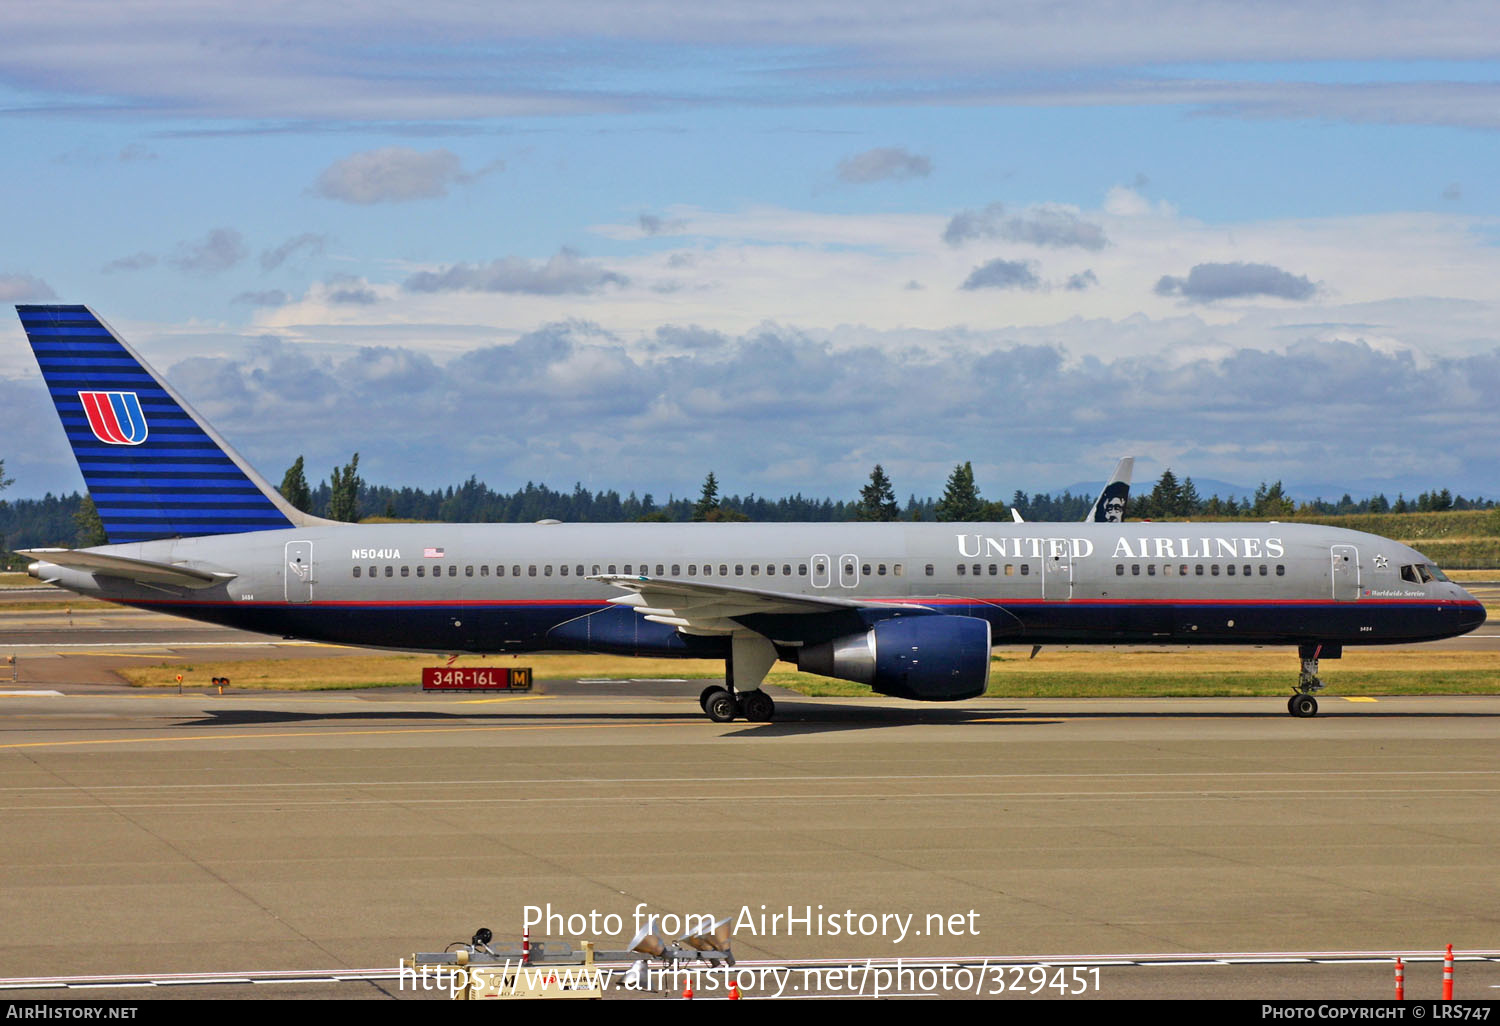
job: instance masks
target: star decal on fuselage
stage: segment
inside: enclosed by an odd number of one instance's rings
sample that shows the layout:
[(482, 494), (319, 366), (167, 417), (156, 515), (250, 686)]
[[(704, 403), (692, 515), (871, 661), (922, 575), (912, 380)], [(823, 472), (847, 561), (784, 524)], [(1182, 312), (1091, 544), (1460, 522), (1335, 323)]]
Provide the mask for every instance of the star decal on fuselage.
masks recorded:
[(1383, 555), (1376, 555), (1374, 558), (1374, 566), (1379, 569), (1384, 569), (1388, 567), (1390, 561)]

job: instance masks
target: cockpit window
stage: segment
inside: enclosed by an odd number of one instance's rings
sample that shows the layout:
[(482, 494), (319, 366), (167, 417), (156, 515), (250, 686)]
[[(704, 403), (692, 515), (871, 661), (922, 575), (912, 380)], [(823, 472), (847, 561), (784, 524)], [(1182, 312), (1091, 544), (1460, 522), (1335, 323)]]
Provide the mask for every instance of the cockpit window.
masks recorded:
[(1434, 578), (1441, 582), (1448, 582), (1449, 580), (1443, 572), (1436, 565), (1430, 564), (1425, 564), (1422, 568)]
[(1420, 583), (1416, 573), (1416, 569), (1414, 565), (1407, 564), (1400, 567), (1400, 575), (1403, 580), (1412, 583)]
[(1417, 564), (1415, 568), (1418, 575), (1422, 583), (1427, 583), (1433, 580), (1433, 576), (1426, 565)]

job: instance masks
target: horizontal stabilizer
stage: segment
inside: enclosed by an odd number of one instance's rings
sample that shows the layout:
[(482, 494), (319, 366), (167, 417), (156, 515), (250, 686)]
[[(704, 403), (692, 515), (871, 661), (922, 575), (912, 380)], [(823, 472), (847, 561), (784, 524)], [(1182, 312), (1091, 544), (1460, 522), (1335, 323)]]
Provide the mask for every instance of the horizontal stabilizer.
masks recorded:
[(20, 550), (18, 554), (41, 562), (104, 576), (122, 578), (144, 584), (157, 585), (171, 585), (195, 589), (208, 588), (235, 578), (237, 574), (226, 572), (211, 572), (188, 567), (83, 550), (57, 549)]

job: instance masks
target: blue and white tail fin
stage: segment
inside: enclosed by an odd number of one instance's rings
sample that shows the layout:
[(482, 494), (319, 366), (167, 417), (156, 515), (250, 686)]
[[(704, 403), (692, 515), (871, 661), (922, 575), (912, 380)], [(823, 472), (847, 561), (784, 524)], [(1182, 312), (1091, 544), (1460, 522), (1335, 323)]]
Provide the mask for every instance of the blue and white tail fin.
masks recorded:
[(192, 410), (128, 345), (84, 305), (20, 305), (17, 310), (110, 543), (269, 530), (323, 522), (293, 508)]

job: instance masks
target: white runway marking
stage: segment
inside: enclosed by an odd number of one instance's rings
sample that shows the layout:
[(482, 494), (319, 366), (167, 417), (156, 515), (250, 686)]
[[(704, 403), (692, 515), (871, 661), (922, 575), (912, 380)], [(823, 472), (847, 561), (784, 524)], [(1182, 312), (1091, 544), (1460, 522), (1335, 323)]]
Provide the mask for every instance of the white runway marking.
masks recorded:
[[(905, 957), (792, 959), (788, 960), (737, 960), (736, 965), (743, 969), (772, 968), (882, 968), (899, 966), (913, 969), (936, 966), (1003, 968), (1029, 966), (1058, 966), (1181, 967), (1286, 964), (1391, 964), (1399, 956), (1406, 964), (1442, 962), (1443, 953), (1424, 955), (1401, 951), (1266, 952), (1224, 953), (1202, 952), (1100, 955), (990, 955)], [(0, 979), (0, 990), (45, 989), (87, 989), (234, 984), (323, 983), (399, 980), (400, 970), (385, 967), (361, 969), (98, 975)], [(1455, 962), (1500, 962), (1500, 949), (1455, 953)], [(628, 963), (600, 963), (601, 968), (624, 968)]]

